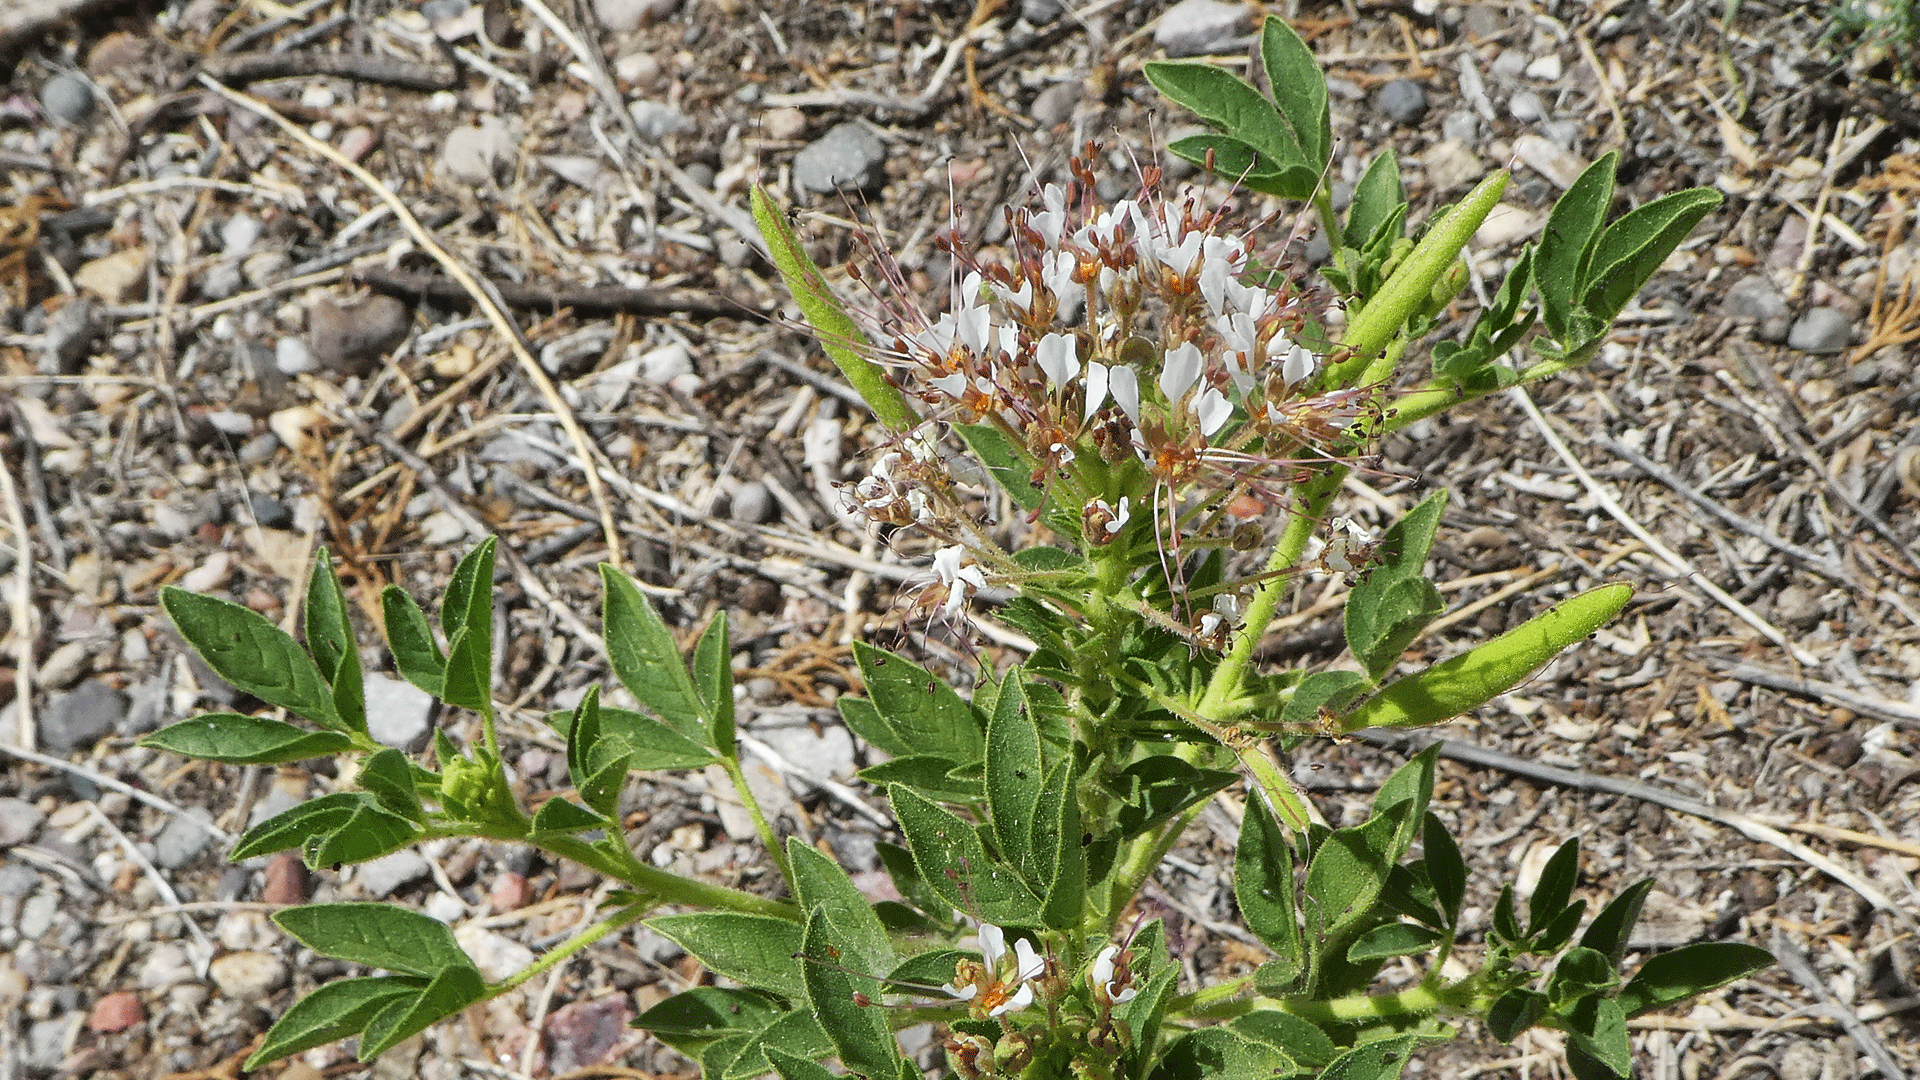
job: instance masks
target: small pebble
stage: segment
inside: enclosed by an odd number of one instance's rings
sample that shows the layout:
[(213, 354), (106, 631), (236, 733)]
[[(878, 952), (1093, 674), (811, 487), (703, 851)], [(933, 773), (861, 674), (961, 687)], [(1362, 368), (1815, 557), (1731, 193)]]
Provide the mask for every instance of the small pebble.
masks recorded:
[(1775, 620), (1792, 628), (1803, 630), (1810, 628), (1821, 616), (1819, 596), (1806, 586), (1788, 585), (1773, 598), (1773, 615)]
[(672, 342), (649, 351), (640, 358), (641, 375), (647, 381), (655, 385), (667, 385), (677, 377), (693, 373), (690, 355), (686, 346), (677, 342)]
[(1415, 124), (1423, 118), (1428, 107), (1426, 93), (1419, 83), (1406, 79), (1395, 79), (1381, 86), (1375, 97), (1375, 106), (1390, 119), (1403, 126)]
[(264, 231), (264, 226), (259, 219), (245, 214), (236, 214), (221, 227), (221, 237), (223, 254), (230, 257), (244, 256), (260, 238)]
[(1767, 273), (1753, 273), (1741, 279), (1728, 288), (1723, 298), (1722, 309), (1727, 316), (1740, 319), (1765, 320), (1778, 318), (1789, 313), (1787, 300)]
[(625, 995), (613, 994), (597, 998), (573, 1002), (554, 1011), (543, 1026), (550, 1070), (553, 1075), (563, 1075), (585, 1070), (604, 1063), (626, 1039), (634, 1013)]
[(1522, 122), (1531, 122), (1539, 119), (1545, 115), (1545, 105), (1540, 95), (1530, 90), (1523, 90), (1512, 95), (1508, 102), (1508, 112), (1513, 118)]
[(1059, 17), (1064, 11), (1061, 0), (1022, 0), (1020, 10), (1021, 18), (1035, 26), (1040, 26), (1050, 22)]
[(593, 13), (604, 28), (614, 34), (626, 34), (642, 26), (658, 22), (672, 15), (679, 5), (680, 0), (593, 0)]
[(1526, 66), (1524, 73), (1527, 78), (1548, 82), (1554, 82), (1561, 78), (1563, 71), (1562, 62), (1557, 54), (1549, 53), (1535, 59)]
[(288, 528), (293, 522), (293, 514), (291, 508), (284, 502), (274, 497), (258, 493), (250, 493), (248, 497), (249, 509), (254, 519), (262, 528), (277, 529)]
[(256, 1003), (286, 983), (289, 974), (287, 964), (272, 953), (261, 951), (242, 951), (228, 954), (215, 959), (210, 965), (209, 973), (214, 983), (228, 1000), (235, 1002)]
[(1032, 118), (1044, 128), (1050, 128), (1070, 120), (1081, 98), (1082, 88), (1078, 82), (1064, 81), (1050, 86), (1036, 96), (1029, 110)]
[(499, 915), (516, 910), (527, 905), (532, 899), (531, 887), (523, 875), (507, 870), (496, 879), (489, 894), (489, 903), (494, 914)]
[[(356, 305), (343, 305), (324, 298), (315, 302), (308, 311), (308, 345), (314, 359), (327, 368), (348, 375), (364, 375), (373, 370), (384, 355), (402, 342), (412, 328), (412, 309), (398, 298), (375, 294)], [(276, 366), (281, 359), (276, 351)]]
[(187, 812), (170, 817), (155, 838), (153, 861), (164, 869), (179, 870), (193, 862), (206, 847), (212, 838), (198, 808), (188, 808)]
[(238, 293), (244, 285), (243, 273), (238, 262), (226, 261), (216, 264), (195, 280), (200, 295), (209, 300), (224, 300)]
[(274, 357), (275, 366), (282, 374), (293, 375), (311, 370), (315, 365), (313, 353), (304, 340), (297, 337), (288, 336), (278, 339), (275, 346)]
[(839, 191), (866, 192), (878, 187), (883, 175), (882, 167), (888, 157), (884, 143), (863, 124), (851, 120), (836, 125), (795, 155), (792, 165), (793, 184), (799, 193), (828, 193)]
[(106, 995), (97, 1001), (89, 1014), (88, 1029), (96, 1033), (109, 1034), (126, 1030), (143, 1021), (146, 1017), (144, 1008), (137, 994), (130, 991), (119, 991)]
[(405, 750), (424, 739), (430, 726), (434, 703), (433, 696), (408, 683), (393, 679), (379, 673), (369, 672), (364, 677), (369, 736), (383, 745)]
[(1470, 146), (1477, 138), (1479, 129), (1479, 117), (1470, 110), (1456, 110), (1448, 113), (1442, 122), (1442, 133), (1444, 137), (1458, 140)]
[(461, 125), (450, 132), (444, 141), (440, 160), (441, 166), (453, 180), (469, 185), (481, 185), (495, 179), (511, 165), (517, 151), (516, 141), (505, 125), (495, 117), (487, 116), (477, 125)]
[(305, 868), (297, 852), (288, 851), (275, 854), (270, 860), (264, 873), (264, 883), (260, 898), (262, 902), (273, 904), (295, 904), (304, 902), (307, 897), (307, 885)]
[(37, 712), (40, 744), (45, 749), (58, 755), (87, 748), (116, 730), (125, 716), (129, 705), (126, 694), (96, 679), (83, 682), (73, 691), (55, 695), (46, 707)]
[(730, 516), (734, 521), (750, 524), (762, 524), (771, 521), (777, 514), (777, 506), (765, 484), (755, 481), (741, 485), (735, 492), (731, 501)]
[(73, 73), (63, 73), (55, 76), (43, 85), (40, 97), (41, 105), (48, 115), (63, 123), (78, 125), (91, 115), (95, 105), (93, 89), (85, 79)]
[(402, 850), (359, 865), (354, 877), (364, 891), (376, 898), (384, 898), (406, 884), (427, 877), (431, 869), (422, 856), (411, 850)]
[(766, 111), (762, 117), (762, 131), (767, 138), (783, 141), (797, 139), (803, 135), (807, 126), (806, 114), (799, 109), (790, 107), (781, 107)]
[(1803, 314), (1790, 328), (1787, 338), (1788, 347), (1811, 353), (1837, 353), (1848, 346), (1852, 332), (1852, 319), (1844, 312), (1834, 307), (1816, 307)]
[(1244, 4), (1222, 2), (1218, 0), (1183, 0), (1162, 13), (1153, 37), (1168, 57), (1183, 57), (1221, 52), (1230, 48), (1237, 36), (1251, 29), (1248, 9)]
[(641, 135), (650, 142), (658, 142), (672, 134), (692, 129), (694, 125), (682, 112), (665, 103), (643, 99), (632, 103), (629, 110)]
[(339, 136), (338, 147), (340, 153), (351, 161), (358, 163), (378, 144), (378, 135), (368, 126), (355, 126), (347, 129)]
[(662, 72), (661, 66), (657, 59), (649, 53), (639, 52), (620, 57), (614, 64), (615, 75), (622, 81), (629, 83), (643, 90), (653, 89), (660, 83)]
[(0, 798), (0, 848), (9, 848), (28, 841), (38, 829), (45, 816), (34, 804), (20, 798)]
[(1465, 142), (1455, 139), (1446, 139), (1428, 148), (1420, 157), (1426, 168), (1428, 180), (1436, 191), (1444, 192), (1473, 183), (1486, 174), (1486, 167)]

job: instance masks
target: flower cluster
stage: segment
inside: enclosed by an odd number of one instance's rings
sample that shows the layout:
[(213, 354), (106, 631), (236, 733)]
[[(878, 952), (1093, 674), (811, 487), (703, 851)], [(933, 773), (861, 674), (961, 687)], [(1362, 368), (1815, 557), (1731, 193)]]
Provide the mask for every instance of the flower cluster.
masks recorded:
[(962, 960), (957, 966), (954, 982), (941, 987), (957, 1000), (968, 1002), (975, 1019), (998, 1018), (1026, 1008), (1034, 1002), (1033, 981), (1044, 973), (1047, 962), (1026, 939), (1016, 939), (1009, 957), (1004, 929), (982, 922), (977, 933), (983, 961)]

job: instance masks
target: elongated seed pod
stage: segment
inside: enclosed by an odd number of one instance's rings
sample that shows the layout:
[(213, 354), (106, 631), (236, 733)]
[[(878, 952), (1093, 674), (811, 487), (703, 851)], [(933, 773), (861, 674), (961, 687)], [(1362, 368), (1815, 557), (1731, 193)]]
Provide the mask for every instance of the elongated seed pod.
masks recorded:
[(1520, 626), (1469, 651), (1394, 682), (1356, 708), (1329, 721), (1333, 731), (1348, 732), (1377, 727), (1405, 728), (1436, 724), (1462, 714), (1519, 685), (1559, 653), (1609, 622), (1629, 601), (1633, 589), (1626, 583), (1612, 583), (1565, 600)]

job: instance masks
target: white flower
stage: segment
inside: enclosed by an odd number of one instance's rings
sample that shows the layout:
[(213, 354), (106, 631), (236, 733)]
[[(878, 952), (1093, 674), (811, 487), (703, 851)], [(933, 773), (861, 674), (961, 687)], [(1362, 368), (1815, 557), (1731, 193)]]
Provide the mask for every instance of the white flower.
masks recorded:
[(1053, 387), (1065, 387), (1079, 373), (1079, 363), (1076, 356), (1077, 340), (1072, 334), (1051, 333), (1041, 338), (1036, 348), (1036, 361)]
[(1109, 380), (1109, 368), (1104, 364), (1090, 360), (1086, 376), (1086, 389), (1083, 422), (1090, 420), (1102, 405), (1107, 395)]
[(1043, 211), (1030, 215), (1030, 225), (1042, 238), (1048, 248), (1058, 248), (1066, 216), (1066, 200), (1064, 191), (1056, 184), (1046, 184), (1042, 191)]
[(1203, 354), (1191, 341), (1183, 343), (1166, 354), (1158, 385), (1167, 402), (1172, 406), (1182, 400), (1198, 379), (1204, 362)]
[(1023, 313), (1029, 310), (1033, 294), (1033, 286), (1031, 281), (1023, 278), (1017, 290), (1000, 283), (993, 284), (993, 291), (1006, 303), (1017, 308)]
[(1045, 961), (1026, 939), (1017, 939), (1014, 944), (1014, 966), (1010, 976), (1001, 979), (1000, 974), (1007, 953), (1005, 931), (997, 926), (982, 922), (978, 935), (985, 967), (1003, 994), (1008, 983), (1017, 984), (1016, 988), (1000, 1003), (989, 1010), (989, 1016), (997, 1017), (1023, 1009), (1032, 1003), (1034, 996), (1030, 982), (1044, 971)]
[(963, 547), (955, 545), (939, 549), (934, 553), (932, 567), (941, 582), (949, 590), (941, 613), (948, 619), (958, 618), (963, 612), (969, 591), (984, 588), (986, 584), (983, 572), (977, 565), (960, 565), (966, 551)]
[(1058, 299), (1072, 296), (1077, 284), (1071, 278), (1078, 266), (1078, 259), (1074, 253), (1067, 251), (1054, 251), (1041, 255), (1041, 272), (1042, 282)]
[(963, 373), (956, 373), (929, 380), (931, 385), (956, 400), (961, 400), (968, 386), (967, 376)]
[(1101, 527), (1108, 536), (1117, 536), (1130, 520), (1131, 513), (1129, 496), (1123, 496), (1117, 507), (1103, 499), (1095, 499), (1094, 504), (1107, 519)]
[[(1282, 364), (1282, 376), (1285, 383), (1290, 387), (1300, 382), (1312, 374), (1314, 367), (1314, 356), (1299, 343), (1290, 343)], [(1285, 339), (1276, 339), (1276, 345)]]

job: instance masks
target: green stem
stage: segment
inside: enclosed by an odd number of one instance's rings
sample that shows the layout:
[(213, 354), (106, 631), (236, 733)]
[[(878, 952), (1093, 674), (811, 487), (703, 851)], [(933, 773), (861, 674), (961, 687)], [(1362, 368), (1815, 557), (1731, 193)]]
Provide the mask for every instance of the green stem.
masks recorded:
[(691, 880), (640, 862), (622, 847), (620, 855), (572, 836), (554, 836), (531, 839), (523, 835), (494, 835), (490, 838), (532, 843), (548, 853), (572, 860), (651, 895), (661, 902), (687, 907), (714, 908), (800, 921), (801, 913), (791, 905), (727, 887)]
[[(1381, 426), (1382, 434), (1402, 429), (1456, 405), (1488, 396), (1507, 387), (1491, 387), (1480, 391), (1430, 385), (1404, 392), (1395, 404), (1393, 414), (1386, 417)], [(1513, 385), (1521, 386), (1548, 378), (1587, 363), (1602, 342), (1596, 342), (1590, 346), (1566, 357), (1544, 360), (1531, 365), (1519, 372), (1519, 379)]]
[(1344, 243), (1344, 233), (1332, 205), (1330, 185), (1322, 183), (1316, 190), (1312, 199), (1313, 205), (1320, 219), (1322, 229), (1329, 241), (1336, 265), (1347, 281), (1351, 283), (1354, 279), (1353, 257)]
[(791, 886), (793, 879), (790, 866), (784, 849), (779, 843), (757, 800), (752, 792), (741, 767), (736, 753), (721, 758), (720, 763), (728, 774), (736, 791), (754, 823), (757, 833), (783, 878)]
[(1166, 1008), (1167, 1016), (1188, 1019), (1224, 1019), (1251, 1011), (1254, 1005), (1253, 999), (1237, 997), (1253, 983), (1253, 975), (1246, 975), (1171, 998)]
[(564, 961), (581, 950), (642, 917), (647, 909), (644, 905), (635, 904), (624, 908), (612, 916), (597, 923), (545, 953), (531, 965), (500, 982), (489, 987), (486, 998), (497, 997), (519, 986)]
[(1428, 1014), (1457, 1003), (1444, 990), (1421, 985), (1406, 990), (1380, 994), (1320, 1000), (1300, 998), (1288, 998), (1278, 1002), (1283, 1010), (1306, 1019), (1319, 1022), (1359, 1021), (1398, 1018)]

